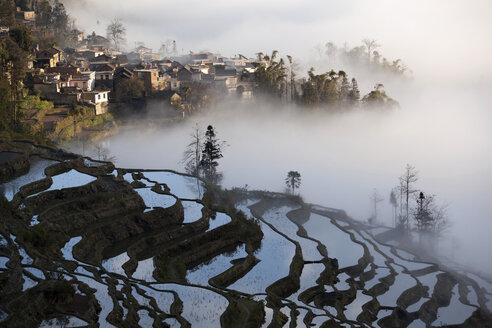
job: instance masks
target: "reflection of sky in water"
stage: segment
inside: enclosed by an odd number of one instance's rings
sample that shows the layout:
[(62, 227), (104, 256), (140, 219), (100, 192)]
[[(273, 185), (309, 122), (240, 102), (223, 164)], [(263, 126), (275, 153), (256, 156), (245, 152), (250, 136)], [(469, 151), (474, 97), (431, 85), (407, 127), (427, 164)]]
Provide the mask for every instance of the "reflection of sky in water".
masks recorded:
[(343, 273), (337, 275), (337, 278), (340, 280), (333, 286), (335, 287), (339, 290), (346, 290), (350, 289), (350, 285), (347, 281), (350, 277), (347, 273), (343, 272)]
[(152, 276), (154, 269), (154, 265), (153, 258), (149, 258), (149, 259), (143, 261), (139, 261), (136, 271), (135, 271), (132, 276), (135, 280), (136, 279), (144, 280), (149, 282), (154, 280)]
[(24, 270), (28, 271), (31, 274), (39, 279), (45, 279), (45, 277), (44, 273), (40, 269), (29, 267), (24, 267)]
[(444, 272), (440, 271), (439, 271), (425, 275), (417, 277), (417, 278), (421, 283), (424, 286), (429, 287), (428, 294), (429, 297), (432, 296), (435, 285), (437, 282), (437, 275), (438, 275)]
[(407, 307), (406, 311), (410, 313), (410, 312), (414, 312), (419, 310), (422, 305), (430, 299), (428, 298), (422, 297), (419, 301)]
[(10, 259), (6, 257), (0, 256), (0, 269), (7, 269), (6, 264), (9, 260)]
[(125, 252), (115, 257), (108, 259), (102, 261), (102, 266), (109, 272), (113, 272), (124, 276), (126, 275), (124, 269), (123, 271), (122, 265), (128, 261), (130, 259), (127, 253)]
[(171, 306), (174, 301), (174, 296), (171, 292), (157, 291), (151, 288), (141, 285), (143, 286), (138, 286), (144, 291), (146, 295), (151, 297), (154, 298), (159, 309), (166, 313), (170, 313)]
[(91, 182), (96, 180), (96, 178), (92, 176), (87, 174), (81, 173), (73, 169), (65, 173), (52, 177), (53, 182), (51, 186), (46, 191), (56, 190), (60, 189), (76, 187), (85, 185)]
[(235, 205), (236, 208), (244, 213), (248, 219), (253, 217), (253, 216), (249, 208), (248, 207), (258, 202), (260, 200), (258, 199), (246, 199), (248, 200), (244, 200), (236, 204)]
[(202, 211), (203, 205), (194, 201), (182, 201), (182, 203), (184, 210), (184, 219), (183, 223), (190, 223), (194, 222), (198, 220), (202, 217)]
[(379, 303), (383, 306), (397, 306), (396, 302), (399, 297), (402, 293), (404, 291), (416, 285), (416, 280), (411, 276), (402, 272), (403, 270), (401, 267), (394, 265), (393, 266), (397, 274), (394, 283), (392, 284), (387, 292), (377, 297)]
[(24, 281), (22, 290), (25, 291), (37, 285), (37, 282), (30, 278), (25, 275), (23, 275), (23, 277)]
[[(392, 314), (393, 310), (385, 309), (380, 309), (377, 315), (376, 323), (379, 320)], [(424, 326), (425, 328), (425, 325)]]
[(77, 276), (78, 280), (85, 283), (90, 287), (97, 290), (94, 295), (101, 307), (101, 312), (98, 314), (99, 320), (98, 320), (100, 327), (115, 327), (105, 320), (106, 318), (113, 309), (113, 299), (109, 296), (109, 292), (108, 287), (104, 284), (98, 282), (93, 279), (83, 276)]
[(76, 261), (73, 257), (73, 252), (72, 254), (73, 247), (83, 238), (79, 236), (77, 237), (71, 238), (64, 246), (61, 250), (62, 253), (65, 259), (72, 261)]
[(139, 319), (138, 324), (142, 327), (151, 327), (154, 321), (154, 319), (150, 316), (148, 311), (146, 310), (140, 310), (136, 313), (138, 313)]
[(375, 269), (376, 273), (373, 279), (370, 280), (365, 282), (365, 284), (364, 288), (367, 290), (369, 290), (374, 286), (380, 283), (381, 282), (380, 279), (389, 275), (390, 275), (391, 272), (389, 268), (379, 268)]
[(449, 325), (460, 324), (464, 322), (477, 308), (461, 303), (459, 300), (459, 294), (458, 285), (456, 285), (452, 292), (453, 294), (449, 306), (445, 307), (438, 308), (437, 319), (431, 325)]
[(293, 257), (295, 253), (295, 245), (273, 230), (267, 225), (262, 222), (259, 223), (264, 234), (260, 248), (255, 255), (261, 262), (258, 263), (241, 279), (228, 287), (230, 288), (252, 294), (257, 293), (265, 292), (266, 287), (289, 274), (289, 268)]
[(172, 328), (180, 328), (181, 326), (181, 325), (177, 319), (173, 318), (168, 318), (164, 320), (164, 323), (166, 323)]
[(209, 224), (209, 228), (206, 230), (207, 232), (217, 228), (230, 222), (231, 222), (231, 217), (226, 214), (221, 212), (217, 212), (215, 218), (211, 217), (210, 216)]
[(308, 231), (308, 235), (320, 241), (326, 246), (329, 257), (338, 259), (339, 269), (357, 264), (359, 259), (363, 256), (363, 250), (362, 246), (354, 242), (350, 239), (350, 235), (341, 230), (331, 222), (328, 218), (312, 213), (309, 220), (303, 226)]
[(344, 313), (347, 319), (350, 320), (356, 321), (357, 316), (362, 312), (362, 306), (366, 303), (373, 299), (371, 298), (373, 297), (363, 294), (361, 290), (358, 290), (357, 293), (356, 297), (353, 302), (347, 305), (346, 306)]
[(288, 319), (284, 326), (286, 327), (290, 327), (291, 316), (290, 315), (290, 308), (286, 307), (282, 307), (280, 310), (283, 314), (287, 316)]
[(74, 316), (64, 316), (63, 318), (57, 319), (44, 320), (39, 327), (40, 328), (46, 328), (65, 327), (78, 327), (87, 326), (87, 322)]
[(203, 182), (195, 178), (180, 175), (175, 173), (169, 172), (142, 172), (145, 177), (151, 181), (155, 181), (159, 183), (164, 183), (170, 188), (170, 192), (176, 196), (181, 199), (201, 199), (201, 195), (203, 195), (205, 188)]
[(486, 293), (492, 294), (492, 283), (489, 282), (477, 275), (472, 273), (466, 273), (466, 275), (477, 282), (480, 287), (485, 289), (488, 292)]
[(40, 223), (38, 219), (38, 217), (40, 216), (37, 215), (33, 216), (32, 220), (31, 218), (30, 226), (34, 226)]
[(138, 188), (134, 189), (142, 198), (145, 202), (146, 206), (151, 208), (156, 207), (168, 208), (176, 203), (176, 198), (169, 195), (161, 194), (157, 193), (153, 191), (149, 188)]
[(24, 248), (19, 245), (16, 241), (16, 237), (15, 236), (11, 234), (10, 236), (14, 243), (17, 247), (19, 253), (22, 257), (22, 259), (21, 263), (25, 265), (32, 265), (34, 261), (27, 253)]
[(186, 278), (189, 283), (207, 286), (208, 284), (208, 280), (213, 277), (229, 269), (232, 265), (230, 261), (236, 259), (246, 257), (247, 255), (244, 244), (242, 244), (233, 252), (228, 254), (224, 253), (217, 256), (212, 259), (207, 263), (204, 263), (187, 272)]
[(407, 328), (426, 328), (427, 326), (422, 320), (418, 319), (414, 321), (407, 326)]
[[(304, 306), (307, 306), (298, 300), (298, 296), (304, 291), (309, 288), (316, 286), (316, 281), (319, 277), (321, 273), (325, 268), (323, 264), (319, 263), (314, 263), (310, 264), (306, 264), (304, 265), (300, 279), (300, 286), (299, 290), (290, 296), (288, 298), (297, 304)], [(313, 307), (312, 306), (311, 311), (316, 314), (321, 314), (324, 312)]]
[(274, 226), (278, 230), (299, 243), (301, 247), (304, 260), (308, 261), (321, 260), (322, 256), (317, 249), (317, 243), (311, 240), (297, 236), (298, 226), (291, 222), (285, 214), (297, 208), (287, 206), (283, 206), (279, 208), (274, 208), (267, 211), (262, 215), (263, 219)]
[(138, 293), (135, 287), (133, 287), (132, 290), (132, 295), (137, 301), (141, 306), (146, 306), (150, 307), (150, 298), (149, 298)]
[(220, 295), (205, 289), (174, 284), (157, 284), (152, 287), (162, 290), (172, 290), (178, 293), (179, 297), (183, 303), (183, 311), (182, 316), (195, 328), (199, 328), (220, 327), (220, 317), (227, 307), (228, 303), (227, 299)]
[(127, 182), (131, 184), (134, 180), (133, 181), (132, 173), (127, 173), (123, 175), (123, 179), (127, 181)]
[(30, 160), (31, 165), (28, 173), (3, 184), (0, 184), (0, 193), (1, 191), (10, 202), (22, 186), (28, 184), (32, 182), (37, 181), (46, 177), (44, 173), (45, 168), (49, 166), (58, 162), (51, 160), (40, 159), (38, 156), (33, 156)]
[[(384, 257), (381, 253), (381, 251), (376, 249), (372, 243), (362, 239), (363, 238), (358, 238), (361, 234), (364, 237), (369, 237), (369, 235), (362, 232), (356, 232), (355, 235), (358, 239), (364, 242), (364, 243), (368, 248), (370, 253), (373, 258), (373, 263), (378, 266), (382, 267), (386, 266), (385, 260), (386, 261), (387, 261), (386, 257)], [(375, 241), (371, 238), (367, 238), (370, 240), (374, 242)], [(377, 243), (375, 244), (379, 247)]]
[(269, 326), (271, 323), (273, 316), (273, 312), (274, 312), (272, 308), (266, 306), (267, 303), (265, 298), (267, 297), (265, 296), (254, 296), (253, 299), (254, 300), (258, 302), (259, 302), (263, 301), (265, 314), (265, 321), (261, 327), (261, 328), (265, 328)]

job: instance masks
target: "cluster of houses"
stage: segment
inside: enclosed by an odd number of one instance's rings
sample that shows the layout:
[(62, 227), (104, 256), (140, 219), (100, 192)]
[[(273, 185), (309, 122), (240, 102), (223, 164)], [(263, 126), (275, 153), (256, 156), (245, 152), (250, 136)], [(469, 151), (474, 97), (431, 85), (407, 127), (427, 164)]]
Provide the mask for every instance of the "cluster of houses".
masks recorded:
[(208, 84), (224, 94), (244, 99), (252, 99), (254, 85), (252, 60), (240, 55), (228, 58), (206, 52), (197, 53), (161, 59), (160, 55), (141, 45), (131, 52), (125, 53), (110, 50), (106, 38), (92, 34), (85, 38), (76, 31), (72, 34), (78, 38), (78, 47), (62, 49), (54, 46), (38, 50), (30, 65), (33, 69), (32, 78), (33, 88), (40, 91), (42, 96), (58, 106), (71, 104), (77, 102), (94, 108), (97, 115), (108, 111), (108, 103), (116, 100), (119, 82), (125, 79), (140, 79), (145, 87), (144, 97), (159, 97), (167, 99), (171, 102), (187, 101), (183, 91), (199, 84)]

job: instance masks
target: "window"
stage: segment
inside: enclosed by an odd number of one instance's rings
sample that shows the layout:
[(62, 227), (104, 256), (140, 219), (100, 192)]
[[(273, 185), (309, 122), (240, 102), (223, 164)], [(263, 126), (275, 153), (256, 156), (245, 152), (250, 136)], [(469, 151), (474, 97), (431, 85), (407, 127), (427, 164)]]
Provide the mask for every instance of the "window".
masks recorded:
[(99, 101), (101, 99), (101, 95), (99, 93), (98, 98)]

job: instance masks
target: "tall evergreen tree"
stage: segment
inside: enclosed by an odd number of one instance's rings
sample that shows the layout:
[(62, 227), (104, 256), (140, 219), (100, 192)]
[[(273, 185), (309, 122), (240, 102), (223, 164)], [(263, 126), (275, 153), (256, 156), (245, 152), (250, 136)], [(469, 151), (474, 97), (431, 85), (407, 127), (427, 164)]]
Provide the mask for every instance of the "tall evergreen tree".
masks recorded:
[(340, 71), (338, 75), (342, 77), (341, 85), (340, 83), (339, 97), (340, 103), (341, 105), (345, 105), (349, 104), (349, 97), (351, 89), (351, 86), (348, 80), (346, 73), (342, 71)]
[(355, 105), (359, 103), (360, 99), (360, 92), (358, 86), (358, 84), (355, 78), (352, 78), (352, 86), (349, 95), (349, 99), (352, 105)]
[(9, 37), (7, 37), (0, 42), (0, 73), (4, 79), (6, 73), (8, 77), (7, 82), (9, 85), (9, 104), (7, 112), (11, 119), (12, 127), (15, 127), (17, 120), (17, 100), (23, 85), (23, 81), (25, 77), (27, 69), (27, 53), (19, 47), (19, 45)]
[(216, 134), (212, 125), (209, 125), (205, 134), (205, 139), (203, 147), (202, 156), (200, 164), (205, 179), (213, 183), (217, 183), (220, 179), (220, 174), (217, 173), (217, 168), (218, 164), (217, 160), (223, 157), (221, 148), (224, 142), (220, 142), (216, 136)]
[(52, 18), (55, 31), (57, 35), (62, 35), (66, 33), (68, 29), (69, 16), (66, 12), (64, 5), (57, 0), (55, 0), (53, 4), (52, 11)]
[(53, 17), (52, 9), (53, 9), (49, 1), (47, 0), (40, 0), (42, 1), (38, 1), (37, 8), (36, 23), (37, 25), (46, 26), (52, 23)]
[(289, 171), (287, 177), (286, 176), (285, 182), (287, 186), (291, 191), (292, 195), (293, 194), (295, 193), (295, 189), (300, 187), (301, 181), (301, 174), (297, 171)]

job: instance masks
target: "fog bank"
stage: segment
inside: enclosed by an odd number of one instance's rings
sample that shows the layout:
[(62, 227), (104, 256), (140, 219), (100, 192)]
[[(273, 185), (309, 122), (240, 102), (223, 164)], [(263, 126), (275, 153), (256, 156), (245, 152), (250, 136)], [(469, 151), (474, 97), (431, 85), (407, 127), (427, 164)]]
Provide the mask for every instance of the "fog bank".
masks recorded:
[(224, 174), (223, 186), (228, 187), (248, 185), (250, 189), (284, 191), (284, 178), (289, 170), (299, 171), (302, 176), (301, 194), (305, 201), (346, 210), (354, 219), (365, 220), (371, 215), (370, 194), (375, 187), (385, 199), (381, 204), (379, 220), (387, 224), (391, 223), (391, 210), (389, 206), (389, 191), (395, 186), (407, 163), (414, 165), (420, 173), (416, 188), (430, 194), (435, 194), (440, 204), (448, 204), (448, 215), (453, 225), (446, 237), (455, 245), (447, 253), (460, 261), (476, 265), (487, 256), (492, 244), (488, 239), (492, 225), (490, 195), (492, 157), (489, 150), (492, 146), (492, 115), (488, 109), (488, 97), (477, 88), (454, 90), (423, 90), (414, 86), (406, 90), (414, 99), (405, 98), (400, 109), (389, 112), (369, 112), (360, 110), (347, 113), (330, 115), (318, 112), (300, 112), (287, 108), (272, 108), (268, 106), (229, 105), (168, 128), (148, 129), (143, 125), (108, 139), (111, 154), (116, 156), (118, 167), (141, 168), (169, 168), (183, 171), (181, 156), (190, 139), (189, 135), (195, 122), (199, 122), (204, 130), (209, 123), (215, 127), (219, 138), (227, 142), (219, 167)]
[[(400, 102), (401, 108), (391, 112), (371, 112), (357, 111), (344, 114), (324, 115), (258, 105), (229, 105), (168, 128), (148, 129), (147, 123), (107, 140), (119, 167), (184, 169), (179, 163), (193, 126), (198, 120), (204, 129), (209, 123), (215, 127), (220, 138), (228, 143), (218, 168), (224, 172), (224, 187), (249, 185), (251, 189), (283, 190), (287, 171), (296, 170), (302, 174), (301, 194), (306, 201), (343, 209), (356, 219), (365, 220), (371, 215), (370, 195), (375, 187), (385, 199), (381, 204), (381, 220), (389, 223), (390, 211), (388, 200), (390, 189), (395, 186), (407, 163), (416, 166), (420, 178), (415, 187), (436, 196), (440, 204), (448, 204), (448, 215), (453, 225), (448, 234), (446, 253), (461, 262), (492, 272), (492, 263), (487, 262), (492, 244), (489, 237), (492, 226), (491, 184), (492, 180), (492, 118), (490, 102), (492, 87), (492, 45), (490, 41), (492, 2), (485, 0), (424, 1), (358, 0), (341, 1), (328, 0), (251, 1), (247, 3), (230, 1), (201, 2), (196, 0), (174, 1), (147, 0), (136, 2), (82, 0), (63, 2), (85, 31), (105, 35), (105, 27), (113, 18), (120, 17), (127, 28), (127, 48), (131, 49), (136, 41), (143, 41), (156, 51), (164, 40), (175, 39), (181, 52), (208, 50), (230, 55), (240, 53), (252, 57), (259, 51), (279, 50), (281, 56), (291, 54), (299, 64), (299, 77), (312, 65), (318, 74), (328, 69), (343, 70), (358, 80), (362, 95), (368, 93), (375, 83), (382, 82), (389, 96)], [(377, 40), (382, 45), (379, 51), (390, 60), (400, 58), (413, 70), (414, 80), (403, 83), (368, 75), (355, 74), (351, 67), (331, 67), (313, 47), (331, 41), (340, 46), (355, 47), (365, 37)]]

